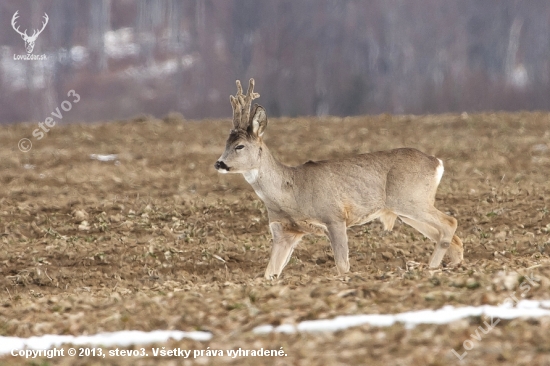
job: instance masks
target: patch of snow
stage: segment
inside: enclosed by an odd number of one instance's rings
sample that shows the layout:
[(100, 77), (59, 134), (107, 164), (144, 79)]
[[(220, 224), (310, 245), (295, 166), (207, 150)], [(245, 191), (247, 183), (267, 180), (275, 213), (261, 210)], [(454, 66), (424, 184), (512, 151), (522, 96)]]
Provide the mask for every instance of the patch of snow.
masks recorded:
[(101, 154), (90, 154), (90, 158), (94, 160), (103, 161), (101, 162), (115, 161), (118, 157), (118, 155), (116, 154), (109, 154), (105, 155)]
[(181, 63), (184, 69), (191, 67), (195, 62), (197, 58), (191, 55), (186, 55), (181, 58)]
[[(445, 324), (465, 318), (485, 315), (492, 318), (491, 323), (497, 319), (531, 318), (550, 316), (550, 300), (521, 300), (514, 307), (510, 301), (498, 306), (471, 306), (456, 308), (452, 306), (448, 306), (435, 310), (430, 309), (393, 314), (374, 314), (339, 316), (333, 319), (311, 320), (301, 322), (297, 325), (283, 324), (276, 327), (269, 325), (262, 325), (252, 329), (255, 334), (264, 334), (274, 332), (282, 333), (311, 332), (334, 332), (366, 324), (381, 327), (386, 327), (398, 323), (402, 323), (409, 329), (421, 324)], [(188, 332), (173, 330), (157, 330), (152, 332), (136, 331), (122, 331), (81, 336), (65, 335), (47, 335), (25, 338), (0, 336), (0, 355), (10, 354), (12, 350), (28, 349), (33, 350), (45, 350), (65, 344), (112, 347), (116, 346), (125, 347), (144, 344), (161, 343), (173, 339), (177, 341), (187, 338), (199, 341), (208, 341), (212, 339), (212, 333), (200, 331)]]
[(72, 61), (78, 64), (82, 63), (86, 61), (87, 61), (89, 53), (87, 49), (88, 48), (86, 48), (82, 46), (75, 46), (71, 48), (70, 53), (70, 54)]
[(48, 82), (47, 75), (51, 75), (55, 66), (56, 54), (48, 53), (45, 54), (47, 58), (38, 62), (36, 61), (14, 60), (14, 54), (22, 54), (8, 46), (0, 46), (0, 68), (1, 78), (6, 85), (9, 85), (9, 89), (16, 91), (30, 88), (35, 90), (45, 88)]
[(102, 346), (108, 347), (117, 346), (126, 347), (132, 345), (147, 344), (165, 342), (171, 338), (178, 341), (184, 338), (188, 338), (199, 341), (207, 341), (212, 338), (212, 334), (208, 332), (196, 331), (192, 332), (156, 330), (151, 332), (137, 331), (122, 331), (107, 333), (99, 333), (95, 335), (87, 336), (57, 335), (46, 335), (27, 338), (11, 337), (6, 337), (0, 336), (0, 355), (6, 354), (10, 354), (12, 350), (26, 349), (37, 350), (45, 350), (54, 347), (58, 347), (64, 344)]
[(526, 68), (525, 68), (523, 64), (520, 64), (515, 67), (510, 76), (510, 81), (512, 85), (518, 88), (524, 88), (528, 85), (529, 81), (528, 73)]
[(537, 144), (533, 146), (532, 149), (533, 152), (546, 153), (549, 149), (548, 145), (544, 144)]
[(178, 64), (176, 59), (170, 59), (163, 62), (157, 62), (152, 64), (148, 66), (132, 66), (126, 69), (125, 72), (126, 75), (133, 78), (155, 78), (159, 77), (166, 76), (173, 74), (177, 71)]
[(117, 30), (105, 32), (104, 37), (104, 43), (105, 51), (108, 56), (112, 58), (122, 58), (139, 54), (139, 45), (134, 42), (134, 32), (132, 28), (121, 28)]
[(402, 323), (407, 328), (413, 328), (420, 324), (445, 324), (465, 318), (484, 315), (493, 318), (511, 319), (524, 317), (531, 318), (550, 316), (550, 301), (520, 300), (514, 308), (510, 302), (497, 306), (486, 305), (475, 307), (471, 306), (456, 308), (452, 306), (446, 306), (437, 310), (425, 310), (413, 311), (396, 314), (381, 314), (340, 316), (330, 319), (302, 321), (296, 325), (288, 324), (283, 324), (276, 327), (269, 325), (262, 325), (253, 329), (253, 333), (262, 334), (274, 332), (281, 333), (312, 332), (333, 332), (367, 324), (380, 327), (390, 326), (396, 323)]

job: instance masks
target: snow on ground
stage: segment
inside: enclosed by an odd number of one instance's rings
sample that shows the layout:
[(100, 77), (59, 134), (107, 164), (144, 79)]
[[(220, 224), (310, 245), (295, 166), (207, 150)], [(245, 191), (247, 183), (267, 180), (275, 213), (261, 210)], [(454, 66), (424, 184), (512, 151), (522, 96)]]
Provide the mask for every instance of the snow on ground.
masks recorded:
[(526, 317), (535, 317), (550, 316), (550, 301), (520, 300), (514, 308), (511, 301), (498, 306), (491, 306), (487, 305), (475, 307), (471, 306), (456, 308), (452, 306), (446, 306), (437, 310), (423, 310), (407, 312), (396, 314), (384, 314), (358, 315), (340, 316), (333, 319), (304, 321), (296, 325), (284, 324), (275, 327), (271, 325), (264, 325), (256, 327), (253, 331), (258, 334), (274, 332), (288, 333), (303, 332), (315, 332), (338, 331), (366, 324), (379, 327), (390, 326), (397, 322), (402, 323), (408, 328), (412, 328), (420, 324), (445, 324), (465, 318), (475, 316), (483, 316), (492, 317), (495, 322), (498, 318), (507, 319)]
[[(331, 319), (304, 321), (296, 325), (286, 324), (275, 327), (271, 325), (264, 325), (254, 328), (253, 332), (259, 334), (274, 332), (286, 333), (305, 332), (332, 332), (366, 324), (381, 327), (391, 326), (396, 323), (403, 323), (408, 329), (420, 324), (445, 324), (465, 318), (485, 315), (492, 318), (491, 324), (498, 323), (496, 319), (531, 318), (550, 316), (550, 300), (541, 301), (533, 300), (520, 300), (514, 308), (513, 301), (505, 302), (498, 306), (485, 305), (476, 307), (472, 306), (456, 308), (452, 306), (446, 306), (437, 310), (425, 310), (413, 311), (396, 314), (374, 314), (341, 316)], [(199, 341), (209, 341), (212, 337), (212, 333), (199, 331), (191, 332), (157, 330), (152, 332), (134, 331), (123, 331), (82, 336), (62, 335), (46, 335), (27, 338), (11, 337), (0, 337), (0, 355), (8, 354), (17, 349), (25, 349), (44, 350), (64, 344), (101, 346), (110, 347), (119, 346), (124, 347), (132, 345), (165, 342), (169, 339), (180, 340), (184, 338), (188, 338)]]
[(118, 157), (118, 155), (116, 154), (90, 154), (89, 156), (91, 160), (96, 160), (104, 162), (115, 161)]
[(63, 344), (103, 346), (108, 347), (115, 346), (119, 346), (123, 347), (140, 344), (148, 344), (167, 341), (171, 338), (175, 340), (180, 340), (184, 338), (188, 338), (199, 341), (206, 341), (211, 339), (212, 333), (198, 331), (192, 332), (155, 330), (151, 332), (135, 331), (123, 331), (107, 333), (100, 333), (95, 335), (87, 336), (57, 335), (46, 335), (27, 338), (9, 337), (0, 337), (0, 355), (6, 354), (10, 354), (12, 350), (26, 349), (43, 350), (61, 346)]
[[(68, 50), (61, 48), (45, 53), (47, 59), (37, 62), (14, 59), (15, 54), (25, 54), (22, 40), (20, 46), (12, 49), (8, 46), (0, 46), (0, 75), (12, 91), (19, 91), (27, 88), (40, 89), (45, 88), (58, 64), (65, 64), (71, 62), (73, 68), (79, 69), (85, 66), (89, 59), (89, 50), (81, 45), (77, 45)], [(104, 50), (107, 56), (112, 59), (121, 59), (129, 57), (134, 57), (140, 53), (142, 47), (136, 41), (137, 36), (142, 41), (148, 41), (151, 45), (156, 42), (152, 34), (145, 33), (137, 35), (133, 28), (121, 28), (116, 30), (107, 31), (104, 35)], [(176, 72), (178, 68), (187, 69), (197, 61), (197, 56), (190, 54), (180, 56), (160, 61), (155, 60), (147, 65), (130, 65), (118, 75), (122, 77), (129, 77), (138, 79), (149, 78), (168, 77)]]
[[(104, 43), (105, 51), (109, 57), (118, 59), (130, 56), (134, 56), (138, 54), (140, 50), (139, 45), (135, 41), (134, 29), (130, 28), (121, 28), (119, 29), (105, 32), (104, 37)], [(142, 37), (148, 36), (145, 33)]]

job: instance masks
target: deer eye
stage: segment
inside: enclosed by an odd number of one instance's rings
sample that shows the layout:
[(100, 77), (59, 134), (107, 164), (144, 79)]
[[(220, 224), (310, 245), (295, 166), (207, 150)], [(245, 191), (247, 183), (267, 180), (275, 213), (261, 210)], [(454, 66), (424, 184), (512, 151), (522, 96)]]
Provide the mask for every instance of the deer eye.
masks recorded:
[(240, 150), (244, 148), (246, 146), (242, 145), (239, 145), (235, 147), (235, 150)]

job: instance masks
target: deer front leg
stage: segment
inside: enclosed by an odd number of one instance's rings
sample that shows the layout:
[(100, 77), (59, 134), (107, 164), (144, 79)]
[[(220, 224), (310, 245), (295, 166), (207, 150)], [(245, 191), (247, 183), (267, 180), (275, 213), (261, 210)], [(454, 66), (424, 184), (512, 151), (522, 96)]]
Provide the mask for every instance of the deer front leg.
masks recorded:
[(328, 238), (329, 238), (333, 252), (337, 269), (339, 274), (341, 275), (349, 271), (350, 266), (349, 261), (349, 252), (348, 245), (347, 228), (345, 222), (335, 223), (327, 225)]
[(275, 276), (279, 277), (283, 269), (288, 263), (295, 247), (301, 239), (303, 235), (302, 233), (286, 230), (284, 228), (283, 224), (276, 222), (272, 222), (270, 225), (270, 229), (272, 233), (273, 243), (270, 260), (266, 269), (264, 277), (269, 280)]

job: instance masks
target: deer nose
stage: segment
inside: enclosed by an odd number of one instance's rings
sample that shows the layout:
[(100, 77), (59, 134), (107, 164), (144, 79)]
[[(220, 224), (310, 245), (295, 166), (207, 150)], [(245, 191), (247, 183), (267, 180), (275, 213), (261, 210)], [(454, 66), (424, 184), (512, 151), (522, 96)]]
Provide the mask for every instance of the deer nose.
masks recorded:
[(217, 161), (214, 165), (215, 169), (218, 170), (220, 169), (229, 170), (229, 167), (222, 161)]

